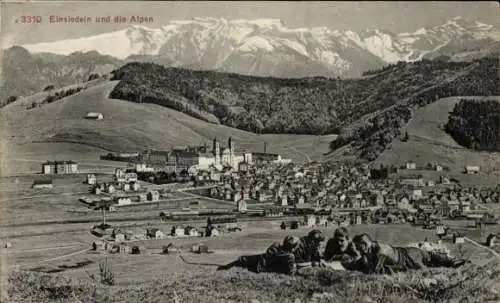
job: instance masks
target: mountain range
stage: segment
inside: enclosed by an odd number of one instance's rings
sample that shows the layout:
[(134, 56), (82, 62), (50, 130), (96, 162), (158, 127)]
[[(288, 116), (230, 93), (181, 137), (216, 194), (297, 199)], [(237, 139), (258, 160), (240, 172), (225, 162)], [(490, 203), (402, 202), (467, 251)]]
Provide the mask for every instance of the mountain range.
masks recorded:
[(500, 31), (494, 26), (457, 17), (439, 26), (419, 29), (412, 33), (393, 33), (387, 30), (371, 29), (355, 32), (351, 30), (339, 31), (324, 27), (288, 29), (280, 19), (230, 20), (219, 18), (195, 18), (191, 20), (173, 21), (160, 28), (154, 29), (143, 26), (134, 25), (122, 30), (88, 37), (50, 42), (15, 46), (3, 52), (4, 80), (2, 87), (2, 97), (30, 93), (40, 89), (43, 85), (54, 84), (66, 85), (80, 80), (88, 74), (95, 72), (108, 72), (128, 62), (136, 61), (149, 62), (170, 66), (201, 70), (211, 70), (250, 75), (289, 78), (316, 76), (335, 77), (360, 77), (363, 72), (401, 61), (413, 61), (429, 58), (458, 56), (459, 60), (498, 49), (500, 42)]

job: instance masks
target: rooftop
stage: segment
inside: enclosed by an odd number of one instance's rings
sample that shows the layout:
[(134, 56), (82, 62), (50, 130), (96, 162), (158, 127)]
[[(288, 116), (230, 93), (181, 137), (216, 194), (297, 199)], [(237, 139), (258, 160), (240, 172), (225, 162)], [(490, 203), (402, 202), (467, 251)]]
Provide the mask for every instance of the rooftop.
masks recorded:
[(68, 160), (66, 161), (46, 161), (46, 162), (42, 164), (45, 165), (49, 165), (66, 164), (76, 164), (78, 163), (72, 160)]
[(34, 183), (32, 184), (37, 185), (45, 185), (52, 184), (52, 180), (34, 180)]

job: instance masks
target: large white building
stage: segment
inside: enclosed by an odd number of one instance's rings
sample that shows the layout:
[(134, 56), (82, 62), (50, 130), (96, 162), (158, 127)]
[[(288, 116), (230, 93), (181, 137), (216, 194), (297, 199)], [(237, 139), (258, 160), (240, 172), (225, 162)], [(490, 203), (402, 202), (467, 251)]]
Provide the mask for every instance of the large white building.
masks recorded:
[(248, 152), (236, 152), (234, 142), (229, 137), (227, 147), (222, 147), (217, 139), (213, 140), (212, 148), (210, 150), (207, 145), (181, 148), (176, 148), (169, 152), (157, 151), (148, 151), (144, 153), (142, 161), (136, 164), (136, 171), (140, 172), (167, 171), (173, 171), (178, 172), (184, 170), (196, 169), (201, 170), (207, 170), (211, 167), (215, 167), (220, 170), (227, 166), (237, 171), (240, 163), (252, 164), (252, 153)]
[(234, 143), (231, 138), (228, 138), (228, 147), (221, 147), (219, 142), (215, 138), (213, 142), (212, 151), (198, 154), (197, 164), (198, 168), (204, 170), (208, 169), (212, 165), (219, 168), (226, 167), (230, 167), (237, 170), (241, 162), (252, 164), (252, 154), (248, 152), (245, 152), (237, 154), (235, 151)]
[(71, 161), (48, 161), (42, 164), (42, 173), (45, 174), (69, 174), (78, 173), (78, 165), (76, 162), (69, 160)]

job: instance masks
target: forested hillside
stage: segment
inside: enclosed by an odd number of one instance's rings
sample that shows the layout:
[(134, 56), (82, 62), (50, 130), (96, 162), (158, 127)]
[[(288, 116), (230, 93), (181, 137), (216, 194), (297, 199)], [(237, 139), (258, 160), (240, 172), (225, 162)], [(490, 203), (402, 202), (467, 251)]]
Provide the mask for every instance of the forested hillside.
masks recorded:
[[(320, 77), (297, 79), (287, 79), (256, 77), (206, 71), (197, 71), (175, 68), (169, 68), (149, 63), (130, 63), (115, 71), (113, 79), (122, 80), (111, 93), (111, 97), (137, 102), (155, 103), (170, 107), (212, 122), (216, 119), (225, 125), (255, 132), (317, 134), (334, 133), (364, 116), (401, 104), (409, 97), (419, 93), (424, 89), (443, 84), (445, 80), (458, 77), (479, 65), (493, 65), (499, 61), (485, 59), (472, 62), (438, 62), (428, 60), (412, 63), (399, 63), (365, 78), (350, 80), (331, 79)], [(424, 103), (428, 101), (424, 94), (409, 103)], [(461, 90), (467, 94), (474, 84), (464, 83)], [(490, 91), (488, 83), (482, 83), (486, 91)], [(434, 100), (437, 92), (432, 91)], [(399, 125), (405, 121), (393, 122)]]
[[(433, 69), (439, 70), (443, 73), (434, 84), (427, 87), (423, 86), (417, 93), (403, 95), (396, 106), (390, 107), (357, 124), (355, 128), (343, 133), (338, 139), (330, 144), (333, 150), (352, 142), (351, 153), (357, 155), (366, 160), (373, 160), (384, 151), (393, 139), (402, 136), (400, 128), (408, 122), (412, 115), (413, 110), (419, 107), (424, 106), (441, 98), (455, 96), (491, 96), (500, 94), (500, 77), (498, 73), (499, 58), (496, 56), (473, 61), (469, 64), (463, 63), (458, 64), (442, 62), (430, 62), (426, 60), (419, 63), (419, 69), (422, 74)], [(462, 66), (460, 72), (444, 77), (448, 68)], [(419, 73), (414, 76), (423, 75)]]
[(450, 114), (449, 119), (445, 127), (446, 132), (450, 134), (459, 144), (468, 148), (479, 150), (500, 151), (500, 102), (493, 100), (480, 101), (476, 100), (460, 100), (453, 110)]

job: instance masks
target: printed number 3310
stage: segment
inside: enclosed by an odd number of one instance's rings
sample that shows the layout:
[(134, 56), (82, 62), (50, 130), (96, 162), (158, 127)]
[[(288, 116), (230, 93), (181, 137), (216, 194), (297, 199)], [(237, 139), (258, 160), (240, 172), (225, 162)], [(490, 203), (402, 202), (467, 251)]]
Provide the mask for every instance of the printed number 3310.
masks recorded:
[(19, 20), (20, 23), (25, 23), (29, 24), (40, 23), (42, 22), (42, 17), (40, 16), (21, 16), (21, 18)]

